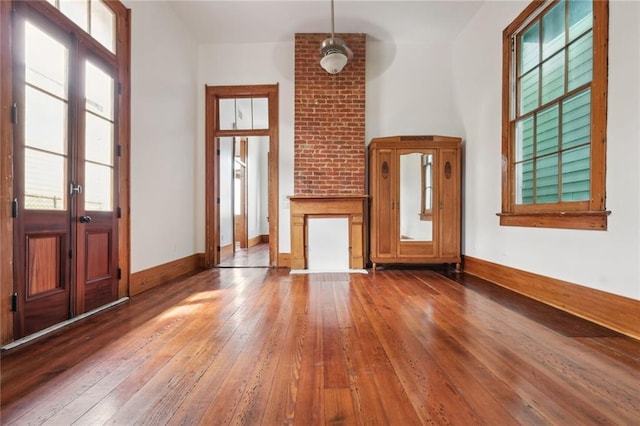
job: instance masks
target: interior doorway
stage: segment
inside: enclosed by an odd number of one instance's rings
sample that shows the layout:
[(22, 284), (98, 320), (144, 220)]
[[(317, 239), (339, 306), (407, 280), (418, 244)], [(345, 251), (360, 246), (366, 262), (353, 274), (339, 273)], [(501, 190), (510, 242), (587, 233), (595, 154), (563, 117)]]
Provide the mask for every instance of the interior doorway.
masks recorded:
[(278, 85), (263, 85), (259, 86), (206, 86), (206, 246), (205, 255), (207, 267), (277, 267), (278, 235)]

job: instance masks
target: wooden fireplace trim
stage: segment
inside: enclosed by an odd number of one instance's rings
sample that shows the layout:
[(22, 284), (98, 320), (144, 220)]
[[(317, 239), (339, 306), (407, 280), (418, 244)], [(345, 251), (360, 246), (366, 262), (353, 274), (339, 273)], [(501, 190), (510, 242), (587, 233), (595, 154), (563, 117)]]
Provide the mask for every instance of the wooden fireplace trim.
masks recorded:
[(307, 223), (309, 217), (347, 217), (349, 221), (349, 269), (362, 269), (365, 265), (364, 249), (365, 245), (365, 229), (364, 217), (368, 195), (354, 194), (344, 195), (323, 195), (319, 196), (309, 195), (303, 195), (289, 196), (291, 217), (291, 269), (307, 269)]

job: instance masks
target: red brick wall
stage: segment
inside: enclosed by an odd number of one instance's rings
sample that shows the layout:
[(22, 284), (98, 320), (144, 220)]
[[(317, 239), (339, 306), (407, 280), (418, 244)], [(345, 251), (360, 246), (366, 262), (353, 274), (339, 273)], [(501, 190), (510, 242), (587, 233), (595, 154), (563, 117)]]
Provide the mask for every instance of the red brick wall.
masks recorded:
[(354, 57), (340, 73), (333, 75), (326, 72), (319, 64), (319, 47), (328, 34), (317, 34), (306, 33), (295, 35), (295, 64), (294, 191), (295, 195), (330, 195), (365, 194), (365, 76), (366, 34), (339, 34), (354, 53)]

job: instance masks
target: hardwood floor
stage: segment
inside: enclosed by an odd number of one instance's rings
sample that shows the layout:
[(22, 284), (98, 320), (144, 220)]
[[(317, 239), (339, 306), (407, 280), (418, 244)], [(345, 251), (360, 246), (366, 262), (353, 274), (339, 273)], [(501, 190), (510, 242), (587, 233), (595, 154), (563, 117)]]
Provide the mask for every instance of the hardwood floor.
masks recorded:
[(246, 249), (239, 249), (235, 252), (221, 256), (219, 267), (269, 267), (269, 243), (261, 243)]
[(383, 270), (367, 275), (327, 274), (289, 275), (287, 269), (213, 269), (149, 291), (124, 304), (26, 346), (1, 353), (1, 424), (266, 424), (398, 424), (637, 424), (640, 417), (640, 343), (473, 277), (462, 275), (444, 276), (429, 270)]

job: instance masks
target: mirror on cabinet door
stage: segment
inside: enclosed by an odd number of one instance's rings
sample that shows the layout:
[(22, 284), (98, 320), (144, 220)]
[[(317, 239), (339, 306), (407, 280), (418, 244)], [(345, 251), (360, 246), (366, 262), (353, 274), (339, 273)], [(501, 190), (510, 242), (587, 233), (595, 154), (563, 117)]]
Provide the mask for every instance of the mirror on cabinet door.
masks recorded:
[(432, 211), (433, 201), (433, 165), (434, 157), (433, 152), (420, 152), (402, 153), (400, 157), (400, 186), (399, 211), (400, 237), (401, 241), (412, 241), (421, 242), (433, 240), (433, 216)]

